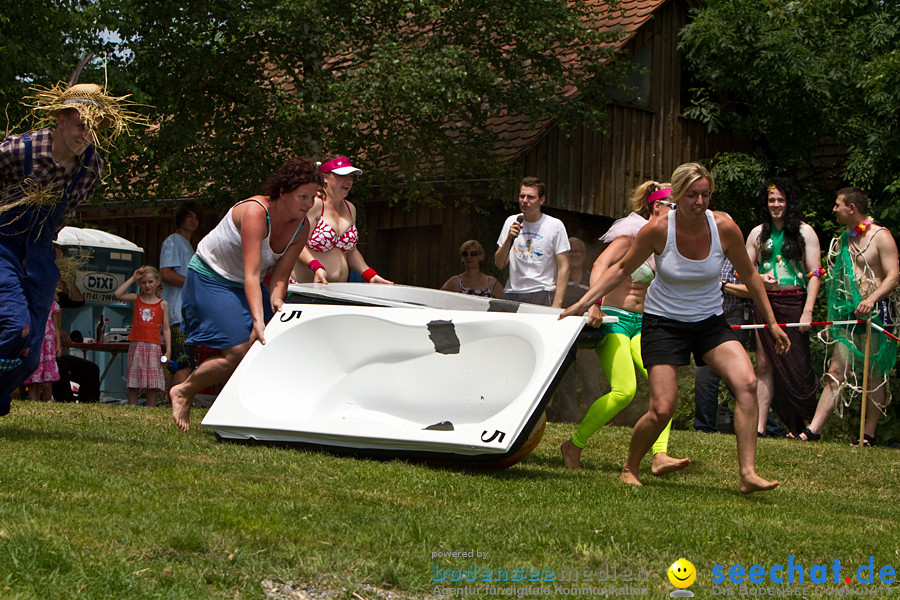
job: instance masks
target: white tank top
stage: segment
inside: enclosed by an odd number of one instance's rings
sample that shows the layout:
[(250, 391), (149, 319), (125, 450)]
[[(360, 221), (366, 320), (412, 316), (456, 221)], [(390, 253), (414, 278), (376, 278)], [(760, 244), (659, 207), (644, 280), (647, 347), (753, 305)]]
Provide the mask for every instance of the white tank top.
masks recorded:
[(668, 215), (666, 244), (662, 253), (656, 257), (656, 276), (648, 288), (644, 306), (644, 312), (683, 322), (699, 322), (711, 316), (722, 313), (721, 273), (725, 257), (722, 250), (713, 212), (708, 210), (705, 212), (711, 235), (711, 246), (708, 256), (701, 260), (694, 260), (683, 257), (677, 250), (676, 231), (676, 211), (672, 210)]
[[(265, 208), (259, 200), (249, 199), (237, 203), (231, 208), (215, 228), (200, 241), (197, 248), (197, 254), (209, 268), (222, 277), (230, 281), (239, 282), (244, 282), (244, 267), (240, 232), (234, 223), (232, 213), (235, 206), (248, 201), (255, 201)], [(267, 234), (262, 243), (260, 259), (260, 277), (262, 278), (268, 269), (277, 263), (283, 253), (275, 253), (270, 247), (271, 228), (268, 224), (268, 211), (266, 208), (267, 218)]]

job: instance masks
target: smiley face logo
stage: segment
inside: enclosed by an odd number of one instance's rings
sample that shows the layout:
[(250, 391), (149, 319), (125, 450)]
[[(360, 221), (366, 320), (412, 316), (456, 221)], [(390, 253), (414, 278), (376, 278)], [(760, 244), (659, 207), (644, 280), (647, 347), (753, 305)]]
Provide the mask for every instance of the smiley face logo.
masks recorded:
[(670, 581), (676, 588), (686, 588), (693, 584), (696, 578), (696, 570), (693, 564), (684, 558), (680, 558), (671, 565), (667, 572)]

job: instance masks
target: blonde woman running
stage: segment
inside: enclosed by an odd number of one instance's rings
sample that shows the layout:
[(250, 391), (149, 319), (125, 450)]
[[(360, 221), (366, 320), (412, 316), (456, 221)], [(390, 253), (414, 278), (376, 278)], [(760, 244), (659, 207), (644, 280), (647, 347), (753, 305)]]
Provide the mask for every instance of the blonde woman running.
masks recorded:
[[(635, 368), (647, 379), (640, 352), (642, 316), (646, 292), (654, 276), (654, 265), (651, 257), (602, 298), (602, 306), (593, 303), (589, 311), (589, 324), (598, 326), (603, 314), (619, 317), (619, 323), (599, 325), (605, 336), (596, 351), (611, 387), (610, 392), (596, 400), (588, 411), (574, 435), (560, 446), (566, 468), (577, 469), (581, 467), (581, 454), (591, 436), (630, 403), (634, 398), (637, 383)], [(648, 220), (667, 215), (673, 206), (668, 200), (672, 191), (667, 184), (648, 181), (635, 188), (629, 200), (633, 213), (615, 222), (601, 240), (610, 244), (594, 263), (591, 276), (592, 284), (604, 272), (621, 259), (633, 244), (638, 231), (647, 224)], [(689, 459), (674, 459), (667, 454), (671, 420), (653, 445), (652, 474), (658, 475), (686, 468), (691, 463)]]
[(678, 366), (689, 364), (692, 353), (698, 362), (709, 364), (728, 384), (736, 397), (735, 428), (739, 463), (740, 491), (746, 493), (775, 489), (779, 482), (762, 479), (755, 471), (757, 404), (757, 381), (750, 359), (723, 316), (720, 286), (721, 270), (726, 257), (730, 260), (762, 313), (770, 334), (775, 340), (777, 354), (784, 353), (790, 346), (789, 338), (776, 322), (761, 279), (749, 260), (740, 228), (724, 214), (707, 210), (714, 183), (708, 171), (699, 163), (689, 163), (677, 167), (672, 176), (672, 199), (678, 206), (663, 219), (657, 219), (640, 230), (624, 258), (602, 274), (580, 302), (565, 310), (560, 317), (583, 314), (596, 300), (607, 294), (652, 255), (656, 259), (657, 274), (647, 291), (642, 329), (641, 355), (647, 368), (650, 388), (650, 408), (634, 427), (628, 454), (620, 478), (626, 484), (641, 485), (638, 466), (677, 408)]

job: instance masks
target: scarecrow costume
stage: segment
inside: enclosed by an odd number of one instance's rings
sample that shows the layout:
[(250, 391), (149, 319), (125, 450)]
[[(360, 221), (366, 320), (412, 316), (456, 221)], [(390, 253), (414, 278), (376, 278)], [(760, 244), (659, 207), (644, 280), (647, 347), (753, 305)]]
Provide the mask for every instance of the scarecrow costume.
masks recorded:
[[(110, 97), (100, 86), (94, 84), (60, 85), (36, 91), (29, 106), (37, 119), (39, 128), (22, 135), (11, 135), (0, 143), (0, 415), (8, 414), (10, 406), (10, 393), (22, 384), (38, 365), (45, 327), (60, 274), (55, 262), (56, 254), (53, 244), (58, 231), (74, 212), (77, 205), (89, 199), (101, 178), (104, 163), (97, 151), (97, 146), (106, 147), (133, 122), (140, 122), (142, 118), (124, 108), (121, 98)], [(47, 127), (61, 111), (76, 110), (90, 140), (68, 170), (55, 159), (53, 153), (54, 129)]]

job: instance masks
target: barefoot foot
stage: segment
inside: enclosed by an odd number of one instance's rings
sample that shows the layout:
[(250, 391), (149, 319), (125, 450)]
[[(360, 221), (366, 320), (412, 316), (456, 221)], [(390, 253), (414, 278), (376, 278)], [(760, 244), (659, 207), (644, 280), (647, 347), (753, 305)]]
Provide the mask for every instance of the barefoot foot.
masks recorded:
[(564, 442), (560, 447), (565, 468), (576, 470), (581, 468), (580, 460), (582, 449), (575, 445), (571, 439)]
[(651, 473), (655, 476), (660, 476), (669, 473), (682, 470), (686, 468), (690, 465), (690, 458), (685, 458), (679, 459), (671, 457), (666, 452), (660, 452), (653, 455), (652, 460)]
[(190, 427), (189, 424), (190, 417), (191, 401), (188, 397), (184, 395), (180, 389), (181, 385), (172, 387), (169, 394), (171, 399), (173, 419), (178, 427), (183, 431), (188, 432)]
[(760, 477), (754, 473), (754, 474), (747, 476), (741, 476), (741, 479), (739, 488), (742, 494), (747, 494), (760, 491), (768, 491), (773, 489), (779, 485), (779, 481), (769, 481)]
[(639, 474), (637, 470), (633, 471), (627, 468), (623, 467), (623, 468), (620, 474), (620, 480), (624, 483), (637, 486), (643, 486), (639, 478)]

